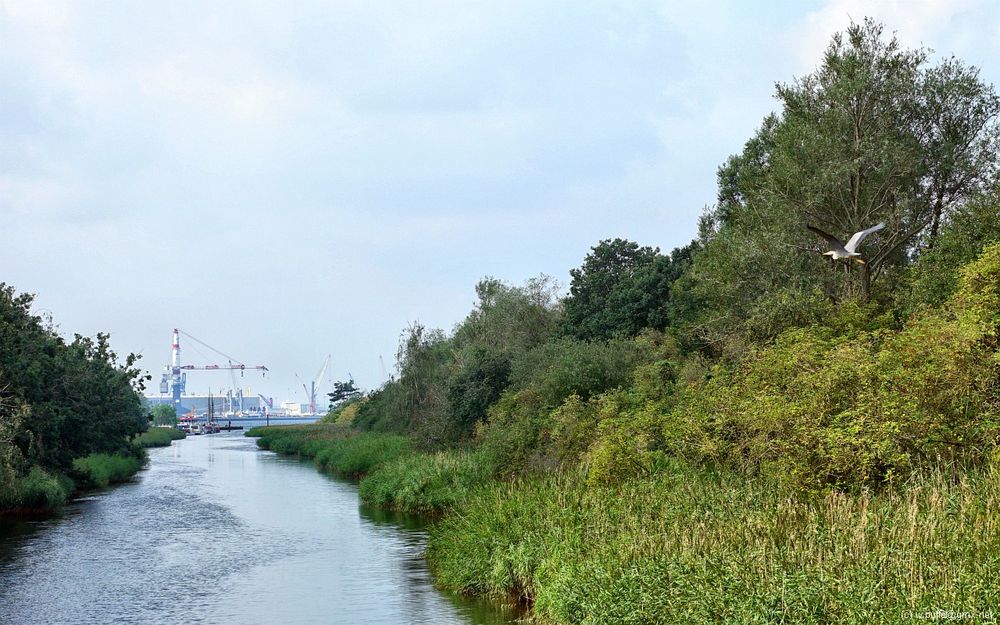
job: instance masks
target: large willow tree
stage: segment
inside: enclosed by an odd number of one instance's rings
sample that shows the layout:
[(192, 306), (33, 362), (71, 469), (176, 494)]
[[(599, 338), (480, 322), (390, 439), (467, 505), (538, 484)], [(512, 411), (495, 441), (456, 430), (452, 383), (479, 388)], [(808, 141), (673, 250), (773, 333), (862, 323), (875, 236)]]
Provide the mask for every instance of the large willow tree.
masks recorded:
[[(907, 49), (870, 19), (834, 36), (817, 70), (776, 88), (781, 111), (766, 118), (756, 136), (719, 169), (719, 201), (705, 219), (702, 236), (705, 247), (685, 285), (689, 299), (698, 300), (698, 314), (687, 322), (709, 345), (738, 336), (753, 338), (769, 335), (822, 313), (820, 303), (856, 298), (868, 301), (876, 285), (935, 244), (942, 223), (997, 180), (1000, 101), (992, 86), (980, 81), (977, 70), (951, 57), (932, 66), (927, 51)], [(819, 254), (825, 244), (803, 228), (810, 223), (843, 238), (880, 221), (888, 227), (863, 243), (866, 264), (826, 263)]]

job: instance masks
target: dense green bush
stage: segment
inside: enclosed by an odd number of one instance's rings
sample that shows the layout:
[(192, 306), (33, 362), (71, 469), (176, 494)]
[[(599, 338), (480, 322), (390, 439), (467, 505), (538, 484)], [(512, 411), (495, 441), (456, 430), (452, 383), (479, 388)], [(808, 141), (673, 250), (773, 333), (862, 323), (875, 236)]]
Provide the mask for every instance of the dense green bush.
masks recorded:
[(485, 418), (488, 410), (499, 398), (510, 382), (511, 363), (507, 354), (492, 352), (480, 346), (471, 350), (463, 360), (460, 368), (449, 378), (447, 394), (449, 406), (449, 417), (454, 434), (460, 439), (470, 434), (475, 424)]
[(328, 424), (338, 424), (347, 427), (354, 425), (354, 419), (357, 415), (360, 407), (367, 399), (358, 397), (341, 402), (337, 407), (330, 411), (321, 419), (321, 423)]
[(390, 381), (379, 388), (372, 391), (358, 407), (357, 412), (352, 421), (352, 425), (358, 429), (379, 432), (404, 432), (409, 426), (409, 419), (406, 413), (405, 399), (402, 386), (398, 381)]
[(628, 409), (644, 410), (646, 415), (641, 421), (650, 432), (649, 421), (655, 411), (644, 404), (648, 401), (663, 402), (672, 387), (678, 355), (673, 341), (661, 333), (647, 332), (632, 340), (601, 343), (559, 339), (528, 353), (518, 367), (514, 390), (508, 390), (490, 410), (488, 420), (478, 426), (476, 439), (492, 467), (504, 475), (577, 464), (591, 447), (602, 428), (609, 433), (612, 419), (624, 423), (634, 420), (635, 413), (623, 414)]
[(529, 351), (514, 361), (511, 376), (512, 388), (517, 389), (531, 389), (539, 394), (539, 399), (550, 408), (555, 408), (571, 395), (575, 394), (585, 399), (628, 382), (633, 370), (638, 364), (651, 359), (652, 355), (644, 342), (631, 340), (591, 341), (582, 341), (570, 338), (558, 338)]
[(545, 450), (552, 426), (551, 412), (538, 392), (532, 388), (515, 392), (508, 390), (490, 410), (488, 420), (479, 424), (476, 430), (476, 442), (489, 466), (500, 474), (508, 475), (546, 468), (546, 457)]
[(73, 461), (73, 472), (82, 484), (101, 488), (105, 488), (112, 484), (127, 481), (141, 469), (144, 459), (136, 455), (91, 454)]
[(161, 403), (154, 406), (150, 412), (153, 425), (160, 426), (176, 426), (178, 422), (177, 412), (175, 407), (168, 404)]
[(144, 448), (169, 446), (173, 440), (178, 440), (186, 438), (186, 433), (173, 427), (153, 427), (133, 439), (133, 445)]
[(64, 505), (74, 488), (73, 482), (65, 476), (48, 472), (36, 466), (31, 469), (26, 476), (0, 480), (0, 512), (7, 510), (19, 510), (36, 511), (57, 509)]
[(947, 309), (925, 313), (907, 323), (903, 330), (862, 330), (844, 334), (825, 326), (785, 331), (773, 345), (758, 349), (731, 373), (718, 367), (710, 381), (684, 389), (682, 400), (664, 424), (665, 447), (672, 453), (778, 475), (797, 487), (812, 490), (830, 485), (849, 488), (861, 485), (880, 485), (937, 462), (957, 465), (988, 459), (1000, 438), (1000, 363), (997, 356), (997, 336), (1000, 302), (1000, 246), (994, 246), (963, 270), (959, 288)]
[(912, 314), (925, 307), (939, 307), (945, 304), (958, 288), (961, 267), (977, 258), (986, 246), (1000, 241), (1000, 185), (964, 206), (953, 215), (934, 246), (920, 255), (919, 261), (910, 267), (901, 281), (900, 312), (905, 315)]

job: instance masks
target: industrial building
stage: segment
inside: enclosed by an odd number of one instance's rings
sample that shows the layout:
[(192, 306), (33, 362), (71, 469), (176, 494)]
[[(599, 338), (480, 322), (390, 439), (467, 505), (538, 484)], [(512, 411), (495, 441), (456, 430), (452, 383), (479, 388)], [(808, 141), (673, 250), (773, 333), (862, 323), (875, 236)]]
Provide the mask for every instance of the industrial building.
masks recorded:
[[(229, 395), (206, 395), (187, 394), (181, 395), (179, 404), (175, 404), (174, 399), (171, 395), (146, 396), (145, 398), (150, 407), (160, 404), (177, 406), (178, 416), (193, 412), (198, 415), (205, 415), (208, 411), (210, 397), (212, 402), (214, 413), (218, 416), (243, 412), (243, 416), (263, 416), (265, 407), (269, 403), (273, 406), (273, 398), (263, 399), (259, 396), (243, 396), (241, 409), (239, 399), (230, 400)], [(268, 406), (267, 411), (274, 414), (274, 410)]]

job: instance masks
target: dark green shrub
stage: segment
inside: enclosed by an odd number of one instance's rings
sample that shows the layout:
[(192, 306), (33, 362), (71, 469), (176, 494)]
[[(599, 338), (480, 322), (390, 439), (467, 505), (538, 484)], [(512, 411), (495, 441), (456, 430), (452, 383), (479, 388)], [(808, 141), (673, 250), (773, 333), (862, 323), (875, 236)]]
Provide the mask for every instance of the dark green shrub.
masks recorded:
[(36, 466), (32, 468), (26, 476), (18, 477), (0, 482), (0, 511), (11, 509), (44, 510), (58, 509), (65, 504), (74, 487), (72, 480), (62, 475), (50, 473)]
[(490, 410), (488, 420), (477, 426), (476, 439), (485, 461), (490, 468), (502, 474), (514, 474), (527, 470), (544, 468), (545, 462), (544, 449), (547, 445), (552, 424), (551, 412), (538, 392), (532, 389), (517, 391), (507, 391)]
[(590, 342), (567, 338), (559, 338), (530, 351), (514, 361), (511, 377), (513, 389), (531, 389), (536, 392), (543, 403), (550, 408), (558, 407), (568, 396), (575, 394), (586, 400), (591, 396), (622, 385), (628, 382), (635, 367), (642, 362), (649, 360), (652, 356), (642, 343), (629, 340), (615, 340), (604, 342)]
[(882, 485), (933, 463), (982, 462), (992, 454), (1000, 435), (1000, 359), (997, 355), (997, 330), (1000, 324), (1000, 245), (987, 248), (981, 258), (964, 268), (958, 289), (947, 310), (926, 312), (910, 321), (901, 331), (881, 330), (839, 334), (829, 328), (815, 327), (784, 332), (773, 345), (757, 349), (732, 373), (719, 368), (708, 382), (685, 388), (680, 404), (664, 422), (665, 447), (674, 454), (772, 473), (798, 488), (815, 490), (830, 486), (849, 488), (865, 485)]
[(950, 219), (933, 248), (922, 252), (917, 262), (908, 269), (902, 281), (901, 303), (904, 314), (911, 314), (925, 307), (938, 307), (944, 305), (959, 287), (961, 267), (979, 257), (986, 246), (1000, 241), (1000, 219), (996, 218), (1000, 210), (1000, 186), (960, 208)]
[(470, 433), (474, 424), (484, 419), (490, 406), (495, 403), (509, 384), (511, 367), (510, 360), (506, 355), (489, 351), (482, 348), (473, 349), (465, 360), (463, 367), (449, 379), (448, 388), (449, 415), (452, 429), (458, 438)]

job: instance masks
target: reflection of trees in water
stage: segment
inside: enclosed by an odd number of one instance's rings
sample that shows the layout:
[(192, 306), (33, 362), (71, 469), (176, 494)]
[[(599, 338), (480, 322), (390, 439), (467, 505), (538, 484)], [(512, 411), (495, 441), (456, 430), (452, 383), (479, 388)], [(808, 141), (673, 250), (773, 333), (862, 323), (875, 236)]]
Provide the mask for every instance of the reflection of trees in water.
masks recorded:
[(433, 519), (362, 505), (359, 512), (363, 523), (385, 537), (385, 543), (395, 548), (395, 559), (399, 564), (401, 603), (410, 623), (441, 623), (441, 604), (443, 599), (454, 607), (460, 618), (460, 622), (478, 625), (499, 625), (513, 622), (520, 614), (512, 609), (503, 609), (481, 599), (472, 599), (434, 588), (433, 579), (424, 556), (427, 542), (427, 528)]
[(424, 517), (365, 505), (361, 505), (359, 509), (360, 514), (363, 520), (367, 521), (376, 526), (389, 526), (395, 529), (413, 530), (425, 530), (429, 525), (431, 521), (428, 517)]

